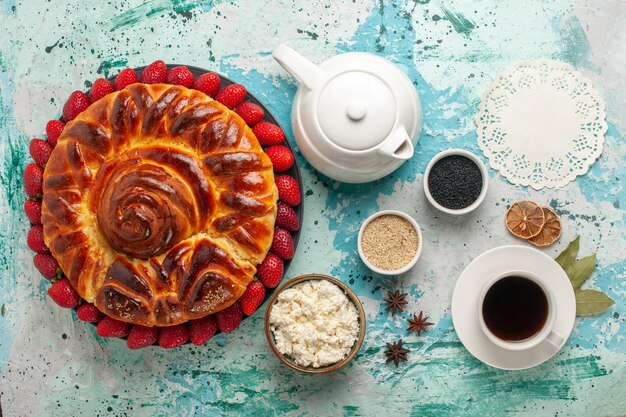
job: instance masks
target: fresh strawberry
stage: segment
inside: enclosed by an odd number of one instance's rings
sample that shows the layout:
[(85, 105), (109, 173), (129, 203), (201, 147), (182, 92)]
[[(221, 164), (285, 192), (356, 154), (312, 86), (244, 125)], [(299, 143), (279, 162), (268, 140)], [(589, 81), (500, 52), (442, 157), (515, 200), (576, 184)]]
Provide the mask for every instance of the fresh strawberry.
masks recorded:
[(268, 147), (265, 151), (268, 156), (272, 162), (274, 171), (277, 172), (283, 172), (289, 170), (293, 166), (294, 162), (294, 155), (287, 146), (281, 145), (275, 145)]
[(48, 142), (41, 139), (36, 138), (31, 140), (29, 147), (29, 152), (34, 161), (40, 166), (43, 167), (47, 162), (52, 152), (53, 148)]
[(168, 349), (177, 347), (183, 344), (188, 341), (189, 337), (189, 333), (188, 328), (186, 324), (178, 324), (178, 325), (166, 327), (161, 328), (160, 332), (158, 336), (158, 342), (161, 347)]
[(280, 228), (275, 230), (271, 247), (271, 252), (277, 255), (282, 258), (287, 260), (292, 258), (294, 254), (294, 244), (293, 239), (289, 231)]
[(130, 328), (130, 324), (113, 318), (106, 315), (102, 320), (100, 320), (96, 328), (97, 334), (102, 337), (111, 337), (122, 338), (128, 335)]
[(244, 102), (237, 106), (236, 111), (239, 115), (246, 123), (247, 125), (251, 127), (258, 123), (264, 118), (264, 112), (262, 108), (258, 105), (254, 103), (250, 102)]
[(194, 83), (194, 77), (193, 75), (186, 66), (178, 66), (171, 69), (167, 74), (166, 83), (176, 85), (181, 85), (190, 89)]
[(159, 329), (156, 327), (148, 327), (140, 325), (134, 324), (131, 328), (126, 341), (128, 348), (133, 350), (140, 349), (147, 347), (153, 344), (157, 341), (159, 333)]
[(41, 222), (42, 203), (39, 201), (27, 199), (24, 204), (24, 211), (29, 220), (33, 224), (40, 224)]
[(141, 83), (152, 84), (162, 83), (166, 81), (167, 69), (166, 64), (161, 60), (157, 60), (149, 65), (144, 69), (140, 79)]
[(265, 297), (266, 292), (265, 287), (260, 281), (252, 281), (247, 287), (245, 291), (240, 300), (242, 312), (246, 315), (250, 315), (256, 311), (263, 301)]
[(285, 139), (284, 133), (280, 127), (275, 124), (266, 121), (262, 121), (253, 126), (253, 132), (262, 146), (266, 146), (279, 145), (283, 143)]
[(268, 253), (257, 269), (257, 274), (260, 280), (267, 288), (276, 288), (282, 279), (284, 270), (284, 265), (282, 259), (273, 253)]
[(291, 232), (296, 232), (299, 228), (299, 220), (297, 215), (293, 209), (288, 205), (279, 201), (277, 208), (276, 227), (286, 229)]
[(24, 174), (24, 185), (27, 196), (31, 198), (41, 198), (43, 193), (43, 169), (39, 166), (35, 164), (28, 164), (25, 169)]
[(35, 266), (44, 277), (49, 280), (60, 277), (62, 274), (61, 270), (59, 267), (58, 263), (54, 257), (48, 254), (38, 253), (34, 255), (33, 261)]
[(241, 322), (243, 317), (243, 313), (240, 306), (239, 301), (227, 308), (216, 313), (216, 317), (218, 326), (221, 331), (225, 333), (228, 333), (234, 330), (239, 326)]
[(97, 78), (94, 82), (89, 92), (87, 97), (90, 104), (104, 97), (113, 91), (113, 86), (111, 82), (106, 79), (102, 78)]
[(244, 86), (240, 84), (232, 84), (225, 87), (217, 94), (216, 99), (218, 101), (230, 109), (233, 109), (243, 102), (245, 98), (246, 94), (246, 90)]
[(199, 346), (203, 345), (210, 339), (211, 339), (216, 332), (218, 327), (215, 315), (210, 315), (199, 319), (193, 320), (189, 322), (189, 328), (190, 340), (194, 345)]
[(122, 90), (129, 85), (137, 82), (138, 80), (136, 73), (133, 69), (127, 68), (121, 71), (116, 77), (114, 81), (114, 87), (116, 91)]
[(293, 207), (299, 205), (301, 201), (300, 190), (299, 186), (296, 180), (292, 177), (288, 175), (280, 175), (275, 178), (275, 183), (277, 187), (280, 200), (289, 205)]
[(76, 310), (78, 318), (82, 321), (93, 323), (97, 323), (105, 317), (105, 314), (100, 311), (94, 304), (83, 302)]
[(193, 88), (204, 93), (213, 98), (215, 97), (219, 90), (220, 86), (220, 79), (217, 73), (209, 72), (202, 75), (196, 79), (193, 85)]
[(49, 249), (44, 242), (43, 229), (43, 225), (33, 225), (29, 231), (27, 237), (27, 244), (30, 249), (35, 252), (40, 253), (49, 253)]
[(55, 147), (60, 136), (66, 124), (58, 120), (51, 120), (47, 122), (46, 127), (47, 140), (52, 147)]
[(75, 90), (77, 91), (72, 92), (63, 107), (63, 119), (68, 122), (74, 119), (82, 112), (88, 108), (89, 102), (85, 93), (79, 90)]
[(71, 285), (68, 279), (64, 278), (55, 282), (49, 287), (48, 291), (48, 295), (60, 306), (66, 308), (73, 308), (77, 306), (80, 300), (79, 296)]

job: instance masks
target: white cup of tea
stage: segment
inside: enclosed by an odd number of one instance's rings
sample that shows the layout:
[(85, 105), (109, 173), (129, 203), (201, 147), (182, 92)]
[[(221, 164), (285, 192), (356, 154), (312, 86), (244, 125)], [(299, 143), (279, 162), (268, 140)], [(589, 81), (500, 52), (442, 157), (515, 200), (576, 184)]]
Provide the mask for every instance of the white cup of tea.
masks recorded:
[(545, 279), (528, 271), (518, 270), (513, 270), (496, 276), (487, 282), (481, 291), (478, 306), (478, 318), (482, 331), (494, 344), (511, 351), (520, 351), (532, 348), (544, 342), (550, 343), (558, 348), (562, 345), (564, 338), (554, 330), (557, 309), (556, 298), (553, 292), (547, 284)]

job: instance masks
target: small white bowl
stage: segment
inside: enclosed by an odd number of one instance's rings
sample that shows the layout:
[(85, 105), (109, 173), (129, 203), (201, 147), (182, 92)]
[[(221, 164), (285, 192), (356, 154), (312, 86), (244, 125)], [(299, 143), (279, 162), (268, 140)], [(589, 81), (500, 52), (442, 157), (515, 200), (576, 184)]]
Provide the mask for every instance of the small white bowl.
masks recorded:
[[(483, 201), (487, 193), (488, 185), (488, 172), (486, 167), (482, 160), (474, 154), (468, 151), (460, 149), (448, 149), (450, 150), (443, 151), (434, 156), (429, 163), (424, 174), (423, 184), (424, 192), (428, 200), (434, 207), (442, 212), (453, 215), (463, 215), (471, 212), (477, 208)], [(474, 162), (480, 169), (482, 176), (482, 189), (476, 201), (469, 206), (462, 209), (457, 209), (457, 210), (446, 208), (435, 201), (430, 192), (428, 184), (428, 179), (431, 170), (435, 163), (445, 157), (454, 155), (465, 156)]]
[[(394, 210), (384, 210), (375, 213), (366, 219), (361, 225), (358, 236), (358, 252), (362, 261), (363, 261), (368, 268), (377, 273), (385, 275), (397, 275), (406, 272), (414, 266), (419, 258), (422, 250), (423, 242), (421, 230), (417, 222), (409, 215), (403, 212)], [(417, 248), (415, 255), (407, 264), (400, 268), (395, 270), (387, 270), (376, 267), (368, 260), (364, 253), (362, 245), (362, 236), (365, 228), (373, 219), (385, 215), (394, 215), (406, 219), (414, 228), (417, 234), (418, 241)]]

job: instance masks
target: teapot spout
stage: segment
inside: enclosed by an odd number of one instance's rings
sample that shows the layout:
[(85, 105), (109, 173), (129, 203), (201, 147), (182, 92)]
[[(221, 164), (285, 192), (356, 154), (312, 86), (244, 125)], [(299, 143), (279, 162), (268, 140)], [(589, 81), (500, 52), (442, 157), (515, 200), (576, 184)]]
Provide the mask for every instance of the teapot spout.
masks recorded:
[(297, 52), (284, 44), (279, 44), (273, 51), (272, 55), (275, 60), (300, 83), (305, 85), (308, 89), (312, 90), (319, 81), (323, 78), (324, 72), (317, 66), (305, 58)]
[(388, 157), (401, 160), (408, 160), (414, 155), (414, 148), (410, 138), (406, 130), (402, 125), (391, 132), (391, 133), (381, 144), (379, 148), (380, 153)]

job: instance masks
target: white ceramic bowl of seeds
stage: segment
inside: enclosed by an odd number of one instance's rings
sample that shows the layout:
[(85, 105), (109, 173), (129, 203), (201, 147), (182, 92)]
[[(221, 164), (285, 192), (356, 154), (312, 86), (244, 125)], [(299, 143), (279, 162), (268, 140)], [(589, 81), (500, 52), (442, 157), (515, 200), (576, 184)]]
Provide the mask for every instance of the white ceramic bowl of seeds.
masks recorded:
[(361, 259), (368, 268), (377, 273), (385, 275), (396, 275), (404, 273), (414, 266), (421, 254), (423, 241), (421, 230), (414, 218), (403, 212), (394, 210), (384, 210), (375, 213), (366, 219), (361, 226), (358, 236), (358, 252)]
[(479, 207), (484, 200), (488, 190), (488, 172), (486, 166), (479, 157), (468, 151), (461, 149), (449, 149), (436, 154), (429, 163), (424, 174), (423, 186), (425, 195), (432, 206), (442, 212), (453, 215), (465, 215)]

